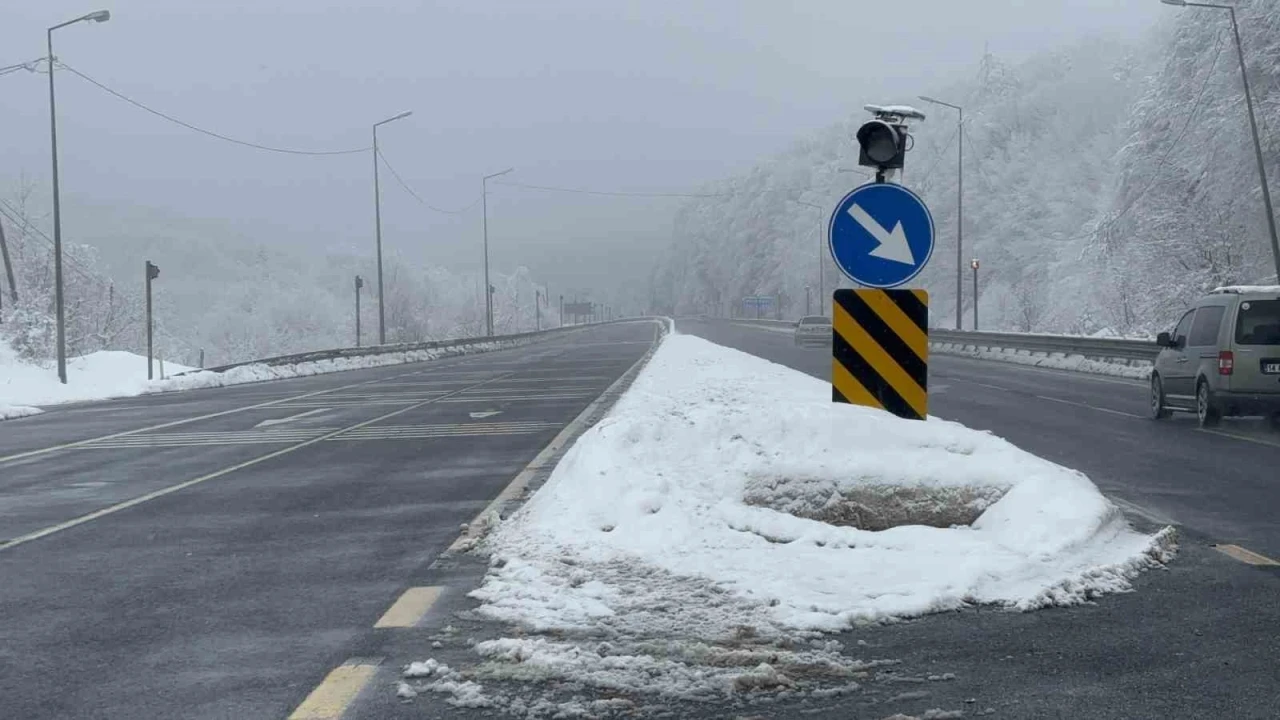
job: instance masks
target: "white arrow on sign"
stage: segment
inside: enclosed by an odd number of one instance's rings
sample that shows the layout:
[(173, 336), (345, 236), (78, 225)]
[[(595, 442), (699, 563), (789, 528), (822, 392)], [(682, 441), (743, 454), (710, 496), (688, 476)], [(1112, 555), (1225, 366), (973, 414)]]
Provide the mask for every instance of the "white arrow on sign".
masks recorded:
[(872, 256), (891, 261), (914, 266), (915, 260), (900, 221), (896, 223), (892, 232), (888, 231), (858, 204), (854, 203), (848, 210), (849, 215), (870, 234), (878, 241), (879, 245), (868, 254)]

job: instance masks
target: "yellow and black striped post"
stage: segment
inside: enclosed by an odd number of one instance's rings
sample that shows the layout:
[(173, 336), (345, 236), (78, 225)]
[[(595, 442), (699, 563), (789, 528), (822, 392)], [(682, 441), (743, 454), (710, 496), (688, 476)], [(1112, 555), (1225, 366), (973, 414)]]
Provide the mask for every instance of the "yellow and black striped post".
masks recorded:
[(923, 420), (927, 416), (928, 336), (928, 293), (923, 290), (842, 289), (834, 291), (832, 402), (857, 404), (886, 410), (902, 418)]

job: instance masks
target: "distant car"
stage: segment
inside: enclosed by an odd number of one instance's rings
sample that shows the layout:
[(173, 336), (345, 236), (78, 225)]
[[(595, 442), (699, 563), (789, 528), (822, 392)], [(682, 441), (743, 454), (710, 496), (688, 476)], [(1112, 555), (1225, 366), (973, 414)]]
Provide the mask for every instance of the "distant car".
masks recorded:
[(1234, 286), (1219, 288), (1198, 300), (1180, 319), (1172, 332), (1159, 333), (1157, 343), (1161, 349), (1156, 359), (1150, 381), (1151, 415), (1154, 419), (1166, 419), (1174, 411), (1195, 412), (1202, 427), (1215, 426), (1223, 416), (1261, 415), (1268, 418), (1273, 428), (1280, 428), (1280, 286)]
[(833, 331), (831, 318), (823, 316), (806, 316), (797, 322), (794, 333), (794, 342), (798, 346), (821, 344), (831, 345)]

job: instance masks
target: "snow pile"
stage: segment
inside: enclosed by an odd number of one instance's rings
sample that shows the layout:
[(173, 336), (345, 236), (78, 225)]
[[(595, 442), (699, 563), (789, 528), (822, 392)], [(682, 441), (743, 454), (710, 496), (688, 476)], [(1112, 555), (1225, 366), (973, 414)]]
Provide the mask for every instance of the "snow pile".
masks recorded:
[(1169, 559), (1173, 545), (1171, 528), (1155, 536), (1139, 535), (1084, 475), (1031, 455), (996, 437), (937, 419), (909, 422), (872, 409), (831, 404), (828, 383), (692, 336), (670, 335), (611, 413), (576, 442), (535, 497), (486, 541), (492, 565), (480, 590), (480, 615), (521, 625), (522, 635), (475, 646), (483, 661), (468, 677), (501, 681), (553, 677), (625, 694), (694, 700), (745, 694), (847, 690), (867, 665), (824, 646), (819, 634), (877, 621), (988, 603), (1023, 610), (1085, 601), (1101, 593), (1127, 590), (1135, 573)]
[(961, 356), (1048, 368), (1145, 380), (1149, 378), (1152, 366), (1149, 362), (1137, 361), (1127, 364), (1123, 361), (1108, 361), (1076, 355), (1033, 353), (1004, 348), (978, 347), (963, 344), (934, 342), (929, 345), (934, 353)]
[[(0, 419), (31, 414), (34, 408), (23, 407), (136, 395), (153, 391), (157, 383), (146, 381), (147, 363), (145, 357), (122, 351), (99, 351), (84, 356), (67, 358), (67, 384), (60, 383), (55, 367), (32, 364), (18, 359), (6, 343), (0, 341)], [(165, 362), (165, 374), (184, 372), (192, 368)], [(158, 362), (154, 372), (160, 372)]]
[(0, 420), (13, 419), (38, 414), (42, 412), (39, 408), (17, 405), (10, 405), (0, 404)]

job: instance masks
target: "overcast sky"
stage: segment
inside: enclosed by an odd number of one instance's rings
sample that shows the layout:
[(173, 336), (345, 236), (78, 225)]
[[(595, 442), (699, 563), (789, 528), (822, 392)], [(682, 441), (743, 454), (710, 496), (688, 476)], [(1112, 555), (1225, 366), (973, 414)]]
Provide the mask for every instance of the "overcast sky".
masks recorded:
[[(984, 47), (1012, 60), (1086, 34), (1136, 37), (1167, 11), (1155, 0), (625, 0), (457, 0), (342, 3), (329, 0), (260, 0), (242, 3), (176, 0), (13, 0), (0, 11), (0, 66), (43, 56), (45, 27), (103, 7), (113, 12), (109, 23), (76, 25), (56, 31), (55, 51), (62, 61), (147, 105), (229, 136), (271, 145), (320, 150), (366, 147), (372, 122), (409, 109), (415, 114), (379, 130), (385, 156), (429, 203), (448, 208), (468, 206), (479, 196), (479, 175), (515, 166), (514, 181), (602, 190), (679, 191), (744, 170), (808, 131), (836, 122), (870, 102), (900, 102), (973, 71)], [(229, 219), (248, 237), (296, 247), (342, 248), (372, 254), (371, 156), (301, 157), (266, 153), (210, 139), (141, 112), (62, 71), (57, 80), (63, 193), (76, 204), (154, 208), (176, 217)], [(675, 201), (545, 193), (494, 186), (489, 201), (492, 261), (506, 270), (519, 262), (561, 285), (574, 273), (612, 272), (630, 283), (647, 248), (665, 246)], [(479, 266), (481, 225), (478, 209), (454, 216), (429, 212), (383, 174), (384, 241), (389, 249), (465, 271)], [(6, 195), (22, 171), (48, 192), (48, 108), (46, 76), (22, 72), (0, 77), (0, 185)], [(84, 213), (67, 212), (63, 232), (72, 240), (92, 234)]]

